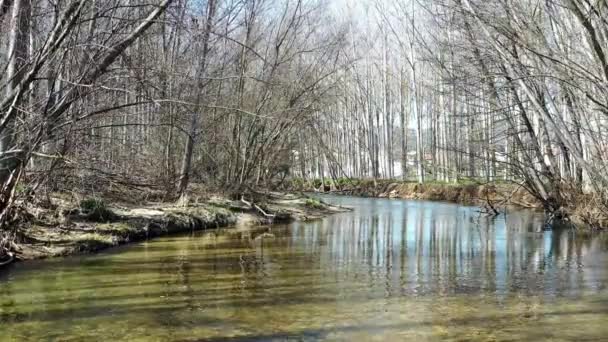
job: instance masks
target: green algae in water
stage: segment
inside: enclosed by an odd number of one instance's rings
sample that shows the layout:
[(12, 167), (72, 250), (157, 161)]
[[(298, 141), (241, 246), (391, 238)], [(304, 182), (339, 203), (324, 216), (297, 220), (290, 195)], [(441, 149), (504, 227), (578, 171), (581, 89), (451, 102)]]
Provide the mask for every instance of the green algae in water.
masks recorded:
[(532, 212), (518, 212), (492, 220), (480, 217), (474, 208), (442, 203), (351, 198), (342, 197), (323, 199), (356, 207), (354, 212), (340, 214), (320, 221), (280, 226), (217, 230), (189, 236), (170, 237), (115, 249), (103, 254), (16, 264), (0, 273), (0, 340), (15, 341), (60, 340), (127, 340), (131, 341), (246, 340), (376, 340), (461, 341), (542, 340), (569, 341), (602, 339), (608, 336), (608, 247), (605, 236), (579, 236), (568, 231), (542, 232), (542, 217)]

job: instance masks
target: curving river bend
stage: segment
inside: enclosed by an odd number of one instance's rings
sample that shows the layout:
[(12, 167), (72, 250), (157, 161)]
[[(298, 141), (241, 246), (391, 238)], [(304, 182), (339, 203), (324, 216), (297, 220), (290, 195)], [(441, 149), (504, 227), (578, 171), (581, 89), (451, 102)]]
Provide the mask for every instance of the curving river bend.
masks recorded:
[(435, 202), (337, 197), (324, 197), (326, 201), (355, 207), (354, 212), (339, 214), (316, 222), (245, 229), (225, 229), (186, 236), (170, 237), (119, 248), (101, 254), (16, 264), (0, 273), (0, 340), (19, 341), (37, 340), (88, 341), (128, 340), (157, 341), (268, 341), (347, 340), (351, 341), (450, 340), (542, 340), (567, 341), (600, 340), (608, 338), (608, 239), (606, 235), (581, 236), (569, 231), (542, 231), (542, 215), (528, 211), (514, 211), (492, 220), (480, 216), (474, 207)]

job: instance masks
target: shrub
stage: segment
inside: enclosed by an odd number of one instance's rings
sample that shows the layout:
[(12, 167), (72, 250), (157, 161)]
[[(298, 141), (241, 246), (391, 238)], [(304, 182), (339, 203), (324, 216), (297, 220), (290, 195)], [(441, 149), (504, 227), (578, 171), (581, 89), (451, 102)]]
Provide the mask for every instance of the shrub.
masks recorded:
[(312, 198), (308, 198), (305, 203), (306, 206), (310, 208), (317, 209), (324, 209), (325, 207), (319, 200)]
[(304, 189), (306, 183), (305, 179), (301, 178), (294, 178), (291, 180), (292, 188), (295, 189)]
[(110, 209), (107, 207), (106, 203), (102, 199), (94, 198), (88, 198), (80, 201), (80, 209), (82, 214), (91, 220), (98, 221), (106, 221), (111, 220), (114, 216)]

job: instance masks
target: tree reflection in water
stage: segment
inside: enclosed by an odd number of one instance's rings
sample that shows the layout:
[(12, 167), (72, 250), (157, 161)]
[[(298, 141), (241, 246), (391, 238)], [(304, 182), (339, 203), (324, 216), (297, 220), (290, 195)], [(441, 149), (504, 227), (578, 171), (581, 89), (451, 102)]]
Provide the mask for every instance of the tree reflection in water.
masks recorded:
[(180, 237), (170, 237), (116, 249), (105, 254), (43, 261), (15, 265), (0, 277), (0, 328), (7, 340), (73, 339), (214, 340), (369, 340), (438, 339), (473, 340), (504, 339), (518, 340), (543, 339), (567, 340), (603, 338), (607, 334), (608, 306), (608, 255), (606, 235), (582, 236), (566, 230), (542, 231), (542, 214), (528, 211), (517, 211), (492, 219), (480, 216), (474, 208), (445, 203), (337, 197), (325, 199), (356, 207), (354, 212), (341, 214), (318, 221), (280, 226), (227, 229)]

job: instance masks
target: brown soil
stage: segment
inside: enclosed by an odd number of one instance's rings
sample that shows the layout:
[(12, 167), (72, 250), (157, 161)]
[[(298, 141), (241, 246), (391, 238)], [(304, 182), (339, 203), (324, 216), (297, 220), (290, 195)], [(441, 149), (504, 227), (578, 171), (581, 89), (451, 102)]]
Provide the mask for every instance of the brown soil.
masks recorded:
[[(111, 219), (102, 222), (78, 213), (75, 209), (65, 210), (70, 204), (63, 203), (60, 207), (52, 210), (36, 208), (34, 217), (30, 221), (19, 228), (16, 251), (16, 260), (28, 260), (82, 253), (90, 253), (115, 246), (160, 236), (231, 226), (258, 225), (298, 220), (302, 221), (316, 219), (335, 213), (350, 210), (345, 208), (323, 204), (312, 206), (308, 205), (306, 197), (274, 193), (267, 201), (259, 205), (274, 218), (267, 217), (238, 201), (232, 201), (220, 196), (213, 196), (201, 203), (196, 203), (185, 206), (177, 206), (173, 203), (149, 203), (145, 205), (121, 204), (110, 205), (108, 209), (111, 213)], [(60, 212), (67, 212), (70, 214), (57, 214)]]
[(523, 188), (510, 184), (445, 184), (435, 183), (423, 184), (398, 182), (378, 181), (375, 184), (371, 181), (366, 181), (354, 186), (348, 186), (338, 193), (369, 197), (412, 199), (417, 199), (437, 201), (446, 201), (467, 204), (485, 204), (489, 201), (493, 204), (502, 206), (507, 205), (513, 205), (530, 208), (540, 208), (541, 204)]
[[(429, 183), (421, 185), (416, 183), (380, 180), (375, 182), (371, 180), (359, 181), (356, 185), (347, 185), (341, 190), (334, 190), (333, 193), (345, 194), (357, 196), (388, 198), (415, 199), (438, 201), (446, 201), (465, 204), (481, 205), (491, 214), (492, 207), (497, 209), (501, 207), (512, 206), (535, 209), (542, 209), (542, 204), (524, 188), (514, 184), (459, 184)], [(568, 226), (595, 230), (608, 229), (608, 205), (602, 201), (600, 196), (592, 194), (582, 194), (574, 189), (562, 192), (571, 196), (565, 199), (566, 206), (557, 214), (561, 215), (555, 223)]]

